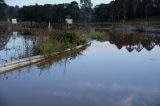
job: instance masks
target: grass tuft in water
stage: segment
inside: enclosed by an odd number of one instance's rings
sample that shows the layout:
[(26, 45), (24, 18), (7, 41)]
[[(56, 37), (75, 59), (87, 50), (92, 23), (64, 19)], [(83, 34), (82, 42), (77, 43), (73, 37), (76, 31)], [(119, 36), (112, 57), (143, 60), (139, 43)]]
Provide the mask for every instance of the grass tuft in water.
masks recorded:
[(108, 40), (108, 34), (109, 33), (96, 31), (92, 33), (91, 38), (99, 41), (104, 41)]
[(67, 49), (72, 49), (76, 48), (76, 46), (85, 44), (87, 43), (87, 39), (84, 35), (83, 37), (79, 32), (52, 32), (51, 34), (50, 32), (49, 39), (47, 42), (42, 43), (37, 46), (37, 53), (42, 55), (46, 55), (56, 52), (62, 52), (66, 50)]

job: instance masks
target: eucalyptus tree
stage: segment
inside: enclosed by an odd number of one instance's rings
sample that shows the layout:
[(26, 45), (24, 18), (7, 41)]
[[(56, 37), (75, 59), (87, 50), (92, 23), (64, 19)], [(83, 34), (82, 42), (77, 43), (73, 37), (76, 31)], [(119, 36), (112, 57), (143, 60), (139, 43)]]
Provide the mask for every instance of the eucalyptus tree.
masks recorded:
[(79, 20), (80, 13), (80, 9), (78, 3), (75, 1), (72, 2), (68, 5), (66, 9), (67, 13), (67, 15), (71, 16), (74, 20)]
[(53, 8), (52, 4), (45, 4), (43, 7), (44, 21), (45, 21), (49, 22), (51, 19), (54, 11)]
[(90, 20), (92, 16), (92, 9), (93, 3), (92, 5), (91, 0), (80, 0), (81, 13), (81, 17), (84, 19)]
[(90, 8), (94, 5), (91, 3), (91, 0), (80, 0), (81, 6), (81, 8)]
[(7, 6), (4, 1), (5, 0), (0, 0), (0, 19), (4, 19), (5, 17), (5, 11)]
[(95, 12), (94, 15), (97, 21), (108, 21), (109, 19), (109, 5), (107, 4), (99, 4), (101, 5), (96, 5), (94, 11)]
[(7, 9), (7, 18), (10, 19), (14, 18), (18, 18), (18, 12), (20, 8), (18, 7), (20, 6), (17, 6), (13, 7), (15, 6), (9, 6)]
[(122, 13), (122, 17), (125, 21), (126, 18), (127, 12), (127, 4), (128, 6), (127, 1), (130, 1), (128, 0), (119, 0), (120, 2), (120, 8), (121, 6), (120, 11), (121, 15)]

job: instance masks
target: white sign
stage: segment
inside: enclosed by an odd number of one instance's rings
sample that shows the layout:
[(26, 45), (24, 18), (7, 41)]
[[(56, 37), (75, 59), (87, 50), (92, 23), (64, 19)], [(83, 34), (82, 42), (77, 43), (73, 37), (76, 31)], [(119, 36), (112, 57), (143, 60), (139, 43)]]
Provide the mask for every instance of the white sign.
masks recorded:
[(73, 19), (68, 19), (68, 18), (64, 21), (68, 24), (73, 24)]
[(17, 19), (12, 19), (12, 24), (17, 24)]

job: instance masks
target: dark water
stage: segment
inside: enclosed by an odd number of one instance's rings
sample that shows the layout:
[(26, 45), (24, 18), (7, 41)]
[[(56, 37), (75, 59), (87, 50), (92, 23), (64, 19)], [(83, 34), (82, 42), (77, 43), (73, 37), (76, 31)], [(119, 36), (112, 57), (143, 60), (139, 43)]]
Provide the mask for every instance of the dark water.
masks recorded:
[(133, 34), (123, 33), (113, 33), (103, 42), (95, 41), (88, 47), (78, 51), (74, 51), (71, 53), (66, 53), (52, 58), (42, 63), (6, 74), (0, 76), (0, 106), (159, 106), (160, 104), (160, 49), (159, 45), (160, 39), (158, 36), (146, 36), (145, 34), (131, 33)]

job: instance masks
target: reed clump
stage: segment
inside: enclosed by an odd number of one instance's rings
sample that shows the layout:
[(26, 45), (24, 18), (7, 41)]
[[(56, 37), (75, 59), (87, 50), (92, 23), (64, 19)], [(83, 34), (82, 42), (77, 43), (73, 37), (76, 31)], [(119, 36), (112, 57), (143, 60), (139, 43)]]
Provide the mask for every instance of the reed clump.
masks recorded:
[(108, 38), (109, 34), (106, 32), (102, 32), (96, 31), (91, 34), (91, 38), (95, 40), (102, 41), (108, 40)]
[(42, 55), (46, 55), (56, 52), (62, 52), (66, 50), (67, 49), (72, 49), (76, 48), (76, 46), (85, 44), (86, 42), (87, 44), (87, 38), (79, 33), (80, 32), (51, 32), (49, 35), (49, 40), (48, 38), (47, 42), (45, 42), (38, 44), (37, 49), (37, 53)]

